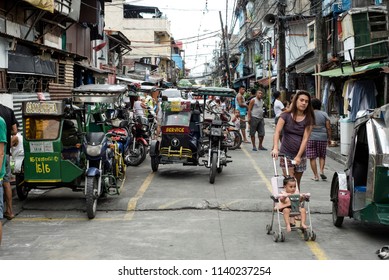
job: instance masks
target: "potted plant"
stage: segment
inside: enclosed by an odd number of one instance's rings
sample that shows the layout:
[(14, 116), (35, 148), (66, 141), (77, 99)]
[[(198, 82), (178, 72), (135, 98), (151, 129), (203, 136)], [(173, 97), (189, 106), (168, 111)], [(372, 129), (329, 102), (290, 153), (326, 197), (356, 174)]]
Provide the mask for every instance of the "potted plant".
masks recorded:
[(254, 56), (254, 60), (255, 64), (260, 65), (262, 61), (262, 56), (259, 54), (258, 54)]

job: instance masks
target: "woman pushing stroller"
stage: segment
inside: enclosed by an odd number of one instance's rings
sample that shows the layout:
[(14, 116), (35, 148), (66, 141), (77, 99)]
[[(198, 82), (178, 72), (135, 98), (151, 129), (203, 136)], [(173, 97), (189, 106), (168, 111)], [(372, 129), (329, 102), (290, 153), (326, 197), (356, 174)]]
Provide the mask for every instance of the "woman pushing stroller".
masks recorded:
[[(305, 151), (315, 120), (314, 111), (311, 104), (311, 96), (307, 91), (299, 90), (294, 97), (293, 101), (289, 108), (281, 114), (276, 126), (273, 139), (273, 149), (271, 153), (272, 157), (277, 158), (280, 152), (287, 157), (287, 164), (290, 176), (295, 177), (298, 185), (301, 190), (300, 183), (303, 173), (306, 169), (307, 161)], [(287, 173), (285, 163), (281, 159), (280, 165), (283, 169), (284, 177)], [(280, 149), (279, 144), (281, 131), (283, 131), (283, 135)]]

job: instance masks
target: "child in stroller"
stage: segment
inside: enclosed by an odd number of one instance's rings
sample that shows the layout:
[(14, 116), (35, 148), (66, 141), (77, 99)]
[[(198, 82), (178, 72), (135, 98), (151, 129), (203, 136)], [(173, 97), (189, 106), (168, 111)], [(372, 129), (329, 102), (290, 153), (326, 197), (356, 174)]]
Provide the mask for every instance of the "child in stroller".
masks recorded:
[[(294, 230), (301, 230), (304, 236), (304, 241), (312, 240), (313, 242), (316, 238), (316, 233), (313, 231), (310, 213), (310, 194), (308, 193), (303, 194), (299, 192), (298, 184), (296, 178), (289, 175), (286, 157), (282, 155), (286, 168), (286, 176), (278, 176), (277, 169), (276, 160), (273, 156), (274, 175), (271, 179), (272, 193), (270, 197), (273, 202), (271, 223), (266, 225), (266, 230), (267, 234), (273, 234), (273, 240), (276, 242), (280, 241), (285, 242), (285, 232), (290, 232)], [(294, 220), (300, 220), (299, 224), (297, 227)], [(276, 224), (273, 232), (274, 220), (276, 216)], [(281, 215), (282, 216), (286, 226), (283, 226)]]
[(294, 177), (286, 176), (283, 181), (284, 190), (280, 193), (279, 198), (279, 202), (277, 206), (279, 211), (283, 213), (285, 223), (287, 232), (291, 232), (291, 227), (295, 226), (293, 217), (289, 217), (291, 212), (298, 212), (296, 211), (292, 211), (292, 205), (291, 200), (298, 200), (299, 210), (301, 217), (301, 228), (307, 229), (306, 223), (306, 211), (302, 203), (304, 200), (305, 194), (299, 194), (296, 184), (296, 180)]

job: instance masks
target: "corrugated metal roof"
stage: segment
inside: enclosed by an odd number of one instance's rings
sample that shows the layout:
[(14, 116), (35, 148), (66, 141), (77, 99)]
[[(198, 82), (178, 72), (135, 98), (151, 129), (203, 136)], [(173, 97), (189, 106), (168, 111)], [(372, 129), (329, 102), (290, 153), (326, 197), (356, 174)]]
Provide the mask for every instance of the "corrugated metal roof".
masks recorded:
[(330, 77), (351, 76), (361, 74), (370, 70), (381, 68), (388, 66), (388, 63), (382, 63), (378, 62), (374, 62), (366, 65), (355, 67), (355, 72), (351, 65), (343, 66), (342, 68), (338, 67), (338, 68), (314, 74), (312, 75), (317, 75), (329, 77)]

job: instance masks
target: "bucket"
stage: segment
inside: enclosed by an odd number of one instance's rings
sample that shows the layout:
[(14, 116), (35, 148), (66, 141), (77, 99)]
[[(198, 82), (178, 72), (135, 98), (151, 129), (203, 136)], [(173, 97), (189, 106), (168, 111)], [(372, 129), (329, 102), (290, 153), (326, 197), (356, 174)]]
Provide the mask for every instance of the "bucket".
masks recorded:
[(349, 118), (343, 118), (339, 120), (340, 124), (340, 150), (341, 154), (346, 156), (350, 153), (349, 152), (354, 125), (354, 121), (353, 123)]

